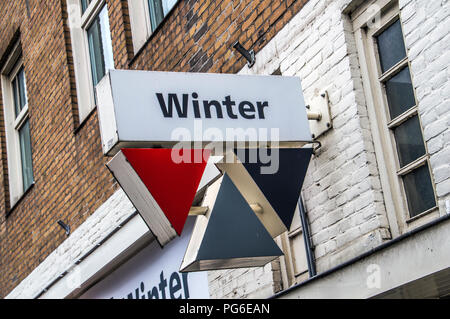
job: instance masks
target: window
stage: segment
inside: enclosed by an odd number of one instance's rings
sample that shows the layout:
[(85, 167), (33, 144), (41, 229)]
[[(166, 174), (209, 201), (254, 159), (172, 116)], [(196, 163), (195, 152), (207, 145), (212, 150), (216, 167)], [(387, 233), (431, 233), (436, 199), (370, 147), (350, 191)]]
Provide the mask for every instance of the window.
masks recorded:
[(435, 207), (436, 203), (426, 156), (426, 151), (421, 129), (420, 121), (417, 112), (417, 106), (405, 49), (400, 21), (397, 17), (392, 24), (375, 36), (380, 66), (379, 81), (384, 90), (388, 107), (386, 111), (389, 113), (387, 128), (393, 133), (394, 141), (396, 145), (398, 161), (398, 168), (397, 175), (402, 179), (407, 200), (410, 218)]
[(148, 0), (149, 6), (149, 11), (151, 23), (152, 30), (155, 30), (158, 25), (162, 22), (163, 18), (167, 15), (170, 10), (175, 4), (178, 0)]
[(114, 69), (114, 63), (112, 53), (112, 48), (108, 16), (106, 6), (104, 6), (87, 30), (87, 35), (89, 47), (93, 86), (96, 86), (106, 73), (108, 69)]
[[(377, 157), (385, 168), (386, 174), (383, 185), (384, 195), (390, 197), (391, 206), (396, 212), (403, 224), (413, 221), (417, 217), (433, 211), (436, 207), (436, 199), (429, 167), (429, 158), (423, 137), (416, 98), (405, 45), (397, 1), (379, 1), (372, 4), (371, 10), (364, 8), (353, 14), (355, 31), (363, 76), (363, 80), (371, 118), (372, 126), (379, 130), (373, 134), (378, 137), (375, 142), (378, 143)], [(374, 5), (378, 5), (381, 12), (379, 23), (369, 25), (365, 12), (373, 10)], [(400, 225), (403, 230), (408, 227)], [(383, 156), (378, 155), (383, 152)]]
[(68, 0), (69, 22), (72, 44), (72, 49), (74, 61), (80, 122), (85, 119), (96, 105), (95, 87), (109, 70), (114, 68), (114, 64), (109, 21), (107, 6), (104, 0)]
[(276, 238), (276, 241), (283, 250), (284, 256), (280, 257), (281, 267), (280, 266), (283, 285), (285, 289), (295, 284), (297, 284), (310, 278), (308, 269), (307, 256), (303, 231), (300, 219), (300, 213), (297, 205), (297, 207), (293, 219), (291, 227), (288, 231)]
[(8, 166), (10, 201), (12, 207), (32, 185), (34, 182), (32, 160), (32, 154), (28, 106), (28, 102), (25, 71), (22, 63), (20, 47), (17, 45), (2, 71), (2, 87), (4, 106), (6, 137)]
[(92, 0), (81, 0), (82, 11), (80, 12), (84, 13), (87, 9)]
[(153, 32), (160, 24), (177, 2), (177, 0), (128, 0), (129, 9), (131, 26), (133, 38), (133, 45), (135, 53), (141, 48)]

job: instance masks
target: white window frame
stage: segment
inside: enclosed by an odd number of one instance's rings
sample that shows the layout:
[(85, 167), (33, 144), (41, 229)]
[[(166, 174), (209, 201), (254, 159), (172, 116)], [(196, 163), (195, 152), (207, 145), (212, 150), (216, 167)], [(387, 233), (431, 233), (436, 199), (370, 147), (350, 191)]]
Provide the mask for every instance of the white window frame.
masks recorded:
[[(381, 85), (385, 78), (390, 76), (397, 70), (409, 64), (408, 51), (405, 58), (387, 71), (385, 75), (380, 77), (381, 71), (377, 50), (372, 38), (383, 31), (399, 18), (402, 23), (397, 0), (373, 0), (366, 2), (352, 13), (353, 26), (360, 64), (370, 123), (374, 141), (375, 150), (389, 223), (394, 238), (437, 217), (438, 211), (436, 194), (427, 146), (424, 140), (425, 155), (400, 169), (393, 133), (388, 129), (401, 123), (418, 113), (418, 102), (416, 98), (416, 105), (393, 121), (389, 117), (386, 95)], [(436, 206), (414, 217), (410, 217), (404, 188), (401, 180), (401, 176), (424, 164), (428, 164), (431, 181), (435, 197)], [(382, 10), (376, 14), (378, 21), (373, 21), (375, 7)], [(412, 81), (414, 87), (414, 77), (411, 73)], [(421, 127), (422, 136), (423, 138), (423, 128)]]
[[(133, 50), (135, 54), (142, 48), (153, 32), (151, 25), (150, 16), (150, 10), (148, 0), (128, 0), (128, 5), (130, 21), (132, 36)], [(177, 0), (176, 2), (163, 19), (163, 21), (175, 7), (180, 0)]]
[[(28, 109), (28, 97), (27, 103), (16, 118), (15, 111), (13, 88), (12, 83), (19, 71), (23, 66), (23, 61), (21, 56), (22, 51), (18, 42), (13, 49), (1, 72), (1, 84), (2, 88), (5, 126), (7, 154), (10, 202), (10, 207), (12, 207), (18, 202), (28, 189), (24, 189), (22, 171), (22, 162), (21, 155), (19, 131), (26, 120), (29, 120)], [(33, 181), (31, 185), (35, 183)]]
[(284, 289), (309, 279), (309, 273), (306, 248), (305, 244), (303, 231), (300, 219), (300, 214), (298, 205), (297, 205), (290, 229), (286, 232), (282, 234), (275, 239), (277, 243), (281, 248), (284, 254), (285, 255), (280, 257), (280, 265), (282, 281)]
[(151, 27), (150, 16), (149, 11), (148, 0), (128, 0), (128, 6), (132, 36), (133, 50), (135, 55), (143, 46), (152, 33)]
[(67, 0), (72, 49), (74, 63), (75, 77), (77, 92), (77, 97), (79, 113), (79, 118), (80, 124), (84, 121), (96, 106), (91, 67), (87, 30), (97, 16), (106, 4), (106, 0), (93, 0), (88, 6), (84, 13), (82, 13), (82, 6), (80, 0)]

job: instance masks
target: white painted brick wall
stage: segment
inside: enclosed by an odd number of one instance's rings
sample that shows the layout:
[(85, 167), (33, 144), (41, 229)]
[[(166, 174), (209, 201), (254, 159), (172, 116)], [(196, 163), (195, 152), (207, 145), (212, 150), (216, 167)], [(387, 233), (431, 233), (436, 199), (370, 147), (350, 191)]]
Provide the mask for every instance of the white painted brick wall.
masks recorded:
[[(301, 77), (305, 98), (309, 99), (317, 90), (327, 89), (329, 96), (333, 121), (333, 129), (320, 139), (322, 146), (311, 162), (303, 188), (303, 195), (310, 222), (318, 273), (326, 270), (375, 247), (391, 238), (384, 202), (360, 73), (355, 41), (352, 34), (352, 25), (342, 11), (352, 0), (311, 0), (304, 7), (275, 37), (256, 57), (256, 64), (252, 69), (244, 68), (241, 73), (252, 74), (270, 74), (279, 68), (284, 75)], [(450, 196), (450, 85), (448, 80), (450, 75), (450, 14), (449, 1), (439, 0), (399, 0), (407, 45), (426, 142), (431, 156), (431, 164), (441, 211), (445, 211), (444, 200)], [(271, 280), (270, 276), (239, 277), (243, 270), (232, 270), (225, 273), (217, 272), (209, 277), (214, 297), (247, 297), (251, 295), (247, 290), (243, 291), (240, 287), (249, 287), (246, 280)], [(232, 292), (223, 288), (237, 277), (239, 286), (233, 286)], [(262, 294), (266, 297), (275, 292), (268, 290)], [(256, 274), (256, 270), (248, 269), (243, 272)]]
[(279, 269), (279, 263), (278, 261), (270, 263), (263, 267), (243, 269), (212, 271), (208, 272), (209, 289), (211, 298), (220, 298), (231, 299), (242, 298), (255, 299), (266, 298), (272, 295), (281, 288), (277, 283), (281, 282), (281, 275)]
[(441, 214), (445, 213), (445, 200), (450, 199), (450, 70), (450, 1), (446, 0), (400, 0), (401, 15), (404, 29), (405, 40), (411, 65), (411, 70), (418, 100), (419, 111), (424, 131), (424, 136), (430, 155), (431, 168), (433, 173)]

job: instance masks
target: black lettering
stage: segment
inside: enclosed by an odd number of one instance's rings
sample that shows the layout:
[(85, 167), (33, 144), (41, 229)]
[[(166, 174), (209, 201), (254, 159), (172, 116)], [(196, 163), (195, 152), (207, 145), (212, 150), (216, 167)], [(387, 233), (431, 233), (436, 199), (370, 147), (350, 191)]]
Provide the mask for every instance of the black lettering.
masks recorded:
[[(231, 119), (238, 119), (238, 114), (246, 119), (255, 119), (257, 110), (259, 119), (265, 119), (265, 108), (269, 107), (268, 101), (256, 102), (256, 106), (250, 101), (245, 101), (240, 102), (237, 110), (234, 109), (236, 102), (232, 100), (229, 94), (221, 103), (216, 100), (203, 100), (203, 107), (205, 115), (205, 118), (212, 119), (212, 108), (214, 108), (216, 117), (220, 119), (224, 117), (223, 105), (226, 109), (226, 114)], [(172, 118), (174, 115), (174, 107), (176, 110), (176, 115), (180, 118), (188, 118), (189, 98), (189, 94), (182, 94), (182, 99), (181, 104), (177, 94), (173, 93), (167, 93), (167, 101), (164, 97), (162, 93), (156, 93), (157, 98), (163, 115), (166, 118)], [(202, 117), (201, 111), (198, 99), (198, 94), (194, 92), (191, 94), (194, 117), (198, 119)]]
[(179, 291), (182, 287), (181, 286), (181, 281), (179, 276), (177, 272), (173, 272), (170, 277), (169, 282), (169, 288), (170, 298), (173, 299), (181, 299), (181, 292), (180, 295), (177, 297), (175, 297), (175, 293)]
[(156, 286), (151, 289), (153, 290), (148, 291), (147, 296), (148, 294), (148, 299), (159, 299), (159, 296), (157, 287)]
[(264, 108), (269, 106), (267, 101), (263, 102), (257, 102), (258, 114), (259, 118), (261, 119), (265, 119), (264, 110)]
[(221, 103), (225, 106), (226, 106), (228, 116), (232, 119), (237, 119), (238, 117), (237, 115), (233, 113), (233, 109), (232, 108), (236, 103), (233, 101), (231, 101), (231, 97), (230, 96), (226, 96), (225, 99), (226, 100)]
[(135, 291), (135, 296), (136, 298), (134, 299), (140, 299), (139, 290), (139, 288), (136, 288)]
[(206, 118), (211, 118), (211, 106), (215, 106), (216, 110), (217, 117), (219, 118), (223, 118), (222, 108), (221, 104), (217, 101), (216, 100), (208, 101), (203, 101), (205, 115)]
[(146, 299), (144, 292), (145, 288), (144, 284), (145, 283), (141, 282), (140, 287), (141, 291), (143, 294), (141, 297), (141, 299)]
[(247, 101), (244, 101), (239, 104), (239, 112), (243, 118), (244, 117), (246, 119), (254, 119), (255, 117), (255, 108), (253, 104), (251, 102)]
[(188, 273), (182, 273), (182, 277), (184, 290), (184, 295), (185, 299), (189, 299), (190, 295), (189, 293), (188, 278)]
[(167, 281), (164, 277), (163, 270), (160, 275), (160, 278), (159, 289), (161, 293), (162, 299), (166, 299), (166, 294), (165, 289), (167, 286)]
[[(192, 103), (193, 103), (194, 113), (195, 118), (201, 118), (200, 110), (198, 101), (197, 100), (193, 100)], [(198, 95), (195, 91), (192, 95), (193, 99), (197, 99), (198, 97)]]
[(160, 93), (156, 93), (157, 98), (164, 117), (173, 117), (173, 105), (175, 105), (178, 115), (179, 118), (185, 118), (187, 117), (187, 113), (188, 101), (189, 97), (188, 94), (183, 94), (183, 100), (182, 102), (183, 106), (181, 107), (178, 99), (177, 94), (169, 93), (168, 96), (168, 102), (167, 106), (166, 103), (162, 94)]

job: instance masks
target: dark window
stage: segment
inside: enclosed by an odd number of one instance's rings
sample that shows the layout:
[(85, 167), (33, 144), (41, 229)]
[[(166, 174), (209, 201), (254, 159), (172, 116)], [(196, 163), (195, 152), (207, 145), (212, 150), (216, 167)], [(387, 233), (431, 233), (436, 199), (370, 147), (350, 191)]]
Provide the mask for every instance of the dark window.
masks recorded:
[(429, 209), (433, 208), (436, 204), (428, 166), (429, 165), (425, 164), (407, 174), (402, 177), (405, 189), (408, 205), (410, 216), (413, 217)]
[(397, 74), (390, 79), (385, 83), (386, 88), (386, 92), (390, 113), (391, 119), (395, 118), (411, 108), (416, 105), (412, 83), (410, 74), (409, 67), (406, 67)]
[(400, 170), (399, 176), (403, 182), (410, 216), (413, 217), (432, 208), (436, 205), (435, 198), (428, 166), (428, 160), (423, 157), (426, 153), (420, 122), (417, 112), (417, 108), (411, 76), (406, 57), (406, 53), (400, 20), (397, 20), (376, 37), (382, 73), (381, 80), (385, 90), (391, 123), (388, 128), (393, 132), (398, 156)]
[(398, 20), (394, 23), (378, 36), (377, 39), (379, 49), (380, 61), (383, 74), (399, 62), (406, 57), (406, 53), (405, 48), (402, 31), (401, 29), (400, 20)]
[(422, 134), (418, 117), (416, 115), (395, 128), (393, 129), (398, 151), (398, 155), (401, 167), (403, 167), (417, 159), (422, 156), (426, 153), (422, 136)]

